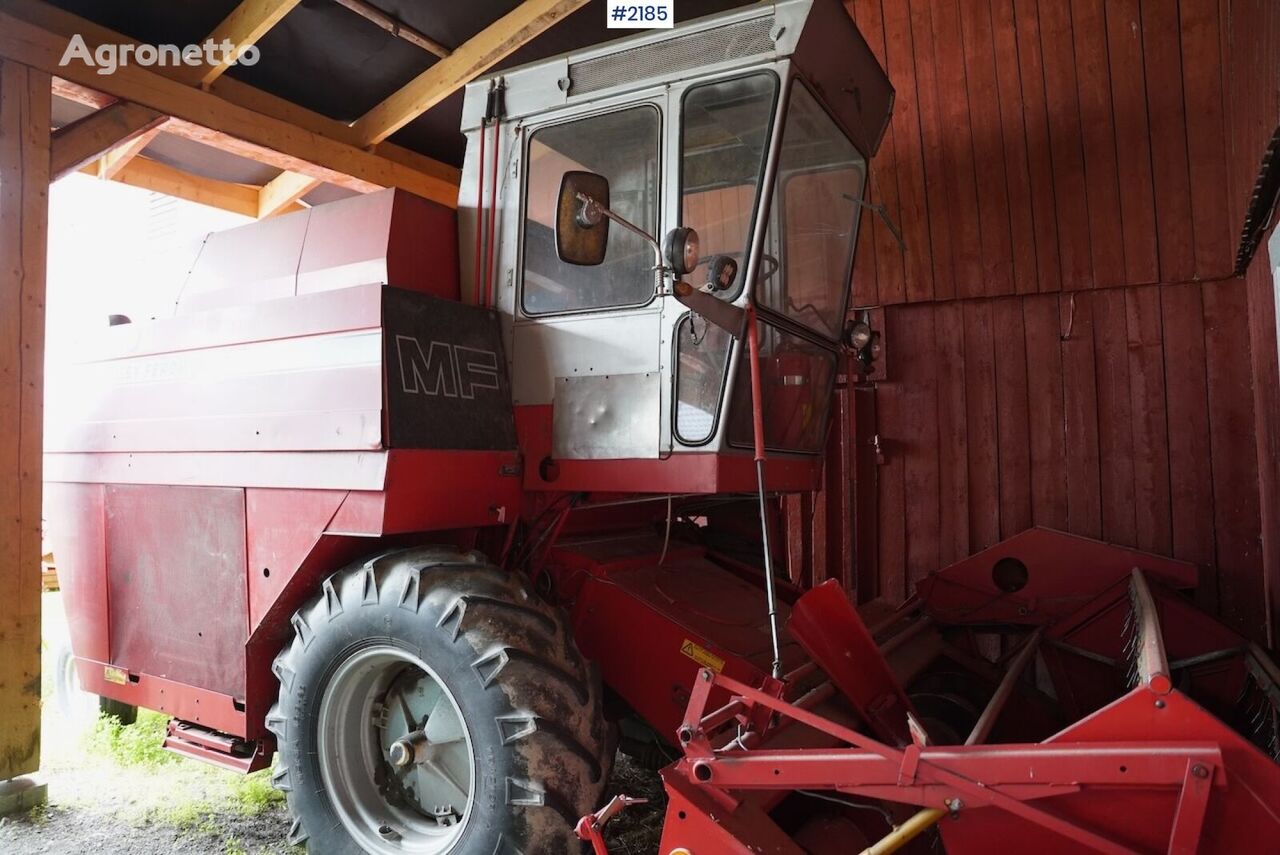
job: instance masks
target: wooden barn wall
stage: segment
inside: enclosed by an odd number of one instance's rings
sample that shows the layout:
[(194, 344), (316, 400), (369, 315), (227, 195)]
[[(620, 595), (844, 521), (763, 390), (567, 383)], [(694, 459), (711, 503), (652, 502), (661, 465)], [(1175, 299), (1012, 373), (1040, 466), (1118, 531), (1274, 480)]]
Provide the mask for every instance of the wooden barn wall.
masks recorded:
[(1262, 640), (1274, 611), (1276, 562), (1278, 420), (1275, 303), (1265, 257), (1242, 279), (1233, 276), (1235, 250), (1247, 195), (1265, 142), (1276, 122), (1277, 4), (1272, 0), (847, 0), (846, 4), (899, 91), (895, 116), (873, 168), (871, 194), (903, 228), (906, 252), (879, 222), (862, 232), (853, 289), (857, 306), (883, 306), (887, 377), (875, 391), (875, 521), (858, 543), (860, 596), (901, 600), (926, 573), (1033, 525), (1049, 526), (1187, 559), (1209, 568), (1200, 598), (1235, 627)]

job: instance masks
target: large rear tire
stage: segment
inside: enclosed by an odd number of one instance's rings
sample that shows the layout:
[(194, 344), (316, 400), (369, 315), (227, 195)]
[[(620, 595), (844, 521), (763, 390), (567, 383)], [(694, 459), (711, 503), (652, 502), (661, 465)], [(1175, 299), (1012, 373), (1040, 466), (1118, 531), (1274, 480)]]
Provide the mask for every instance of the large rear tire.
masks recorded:
[(533, 855), (579, 851), (573, 829), (577, 818), (595, 808), (609, 771), (600, 679), (576, 649), (562, 614), (530, 593), (520, 578), (486, 564), (483, 557), (439, 547), (395, 552), (346, 568), (325, 581), (321, 595), (293, 616), (295, 635), (273, 664), (282, 689), (266, 723), (279, 744), (275, 784), (285, 792), (293, 821), (289, 839), (323, 854), (416, 852), (422, 855)]

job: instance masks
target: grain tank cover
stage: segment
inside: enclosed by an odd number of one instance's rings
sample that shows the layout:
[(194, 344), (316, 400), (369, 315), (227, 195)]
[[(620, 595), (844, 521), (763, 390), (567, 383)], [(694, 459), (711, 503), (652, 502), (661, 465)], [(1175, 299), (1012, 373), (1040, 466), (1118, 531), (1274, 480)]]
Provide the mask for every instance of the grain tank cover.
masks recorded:
[(458, 268), (456, 215), (452, 210), (402, 191), (392, 189), (361, 195), (209, 235), (183, 287), (177, 303), (177, 315), (371, 284), (384, 284), (449, 300), (458, 300)]

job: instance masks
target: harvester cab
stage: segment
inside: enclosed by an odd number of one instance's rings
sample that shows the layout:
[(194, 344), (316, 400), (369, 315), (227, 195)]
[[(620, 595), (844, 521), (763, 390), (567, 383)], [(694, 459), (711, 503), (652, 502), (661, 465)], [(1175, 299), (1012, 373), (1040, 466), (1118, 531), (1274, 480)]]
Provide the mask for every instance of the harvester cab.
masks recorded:
[[(773, 487), (808, 490), (815, 479), (844, 329), (855, 244), (867, 181), (867, 164), (888, 124), (894, 90), (841, 4), (826, 0), (786, 0), (619, 42), (475, 81), (466, 90), (463, 123), (468, 142), (461, 203), (463, 292), (501, 312), (518, 422), (524, 427), (530, 487), (702, 492), (751, 487), (752, 408), (743, 310), (758, 310), (765, 438), (780, 458)], [(542, 437), (542, 447), (530, 449), (528, 437)]]

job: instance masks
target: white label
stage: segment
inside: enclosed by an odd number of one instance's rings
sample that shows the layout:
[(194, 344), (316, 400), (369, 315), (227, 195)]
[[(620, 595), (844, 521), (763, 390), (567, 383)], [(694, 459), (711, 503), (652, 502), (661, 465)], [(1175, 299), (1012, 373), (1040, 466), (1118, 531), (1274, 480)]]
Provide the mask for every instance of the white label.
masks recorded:
[(670, 28), (674, 26), (673, 0), (607, 0), (606, 5), (607, 27), (611, 29), (637, 29)]

